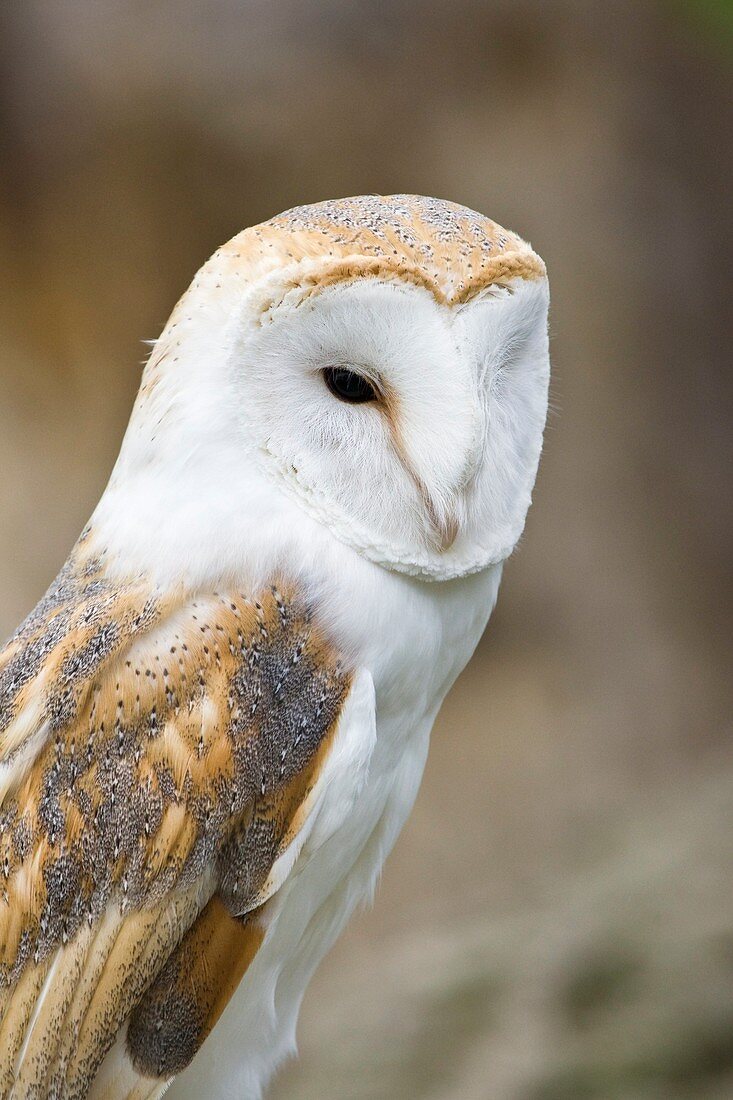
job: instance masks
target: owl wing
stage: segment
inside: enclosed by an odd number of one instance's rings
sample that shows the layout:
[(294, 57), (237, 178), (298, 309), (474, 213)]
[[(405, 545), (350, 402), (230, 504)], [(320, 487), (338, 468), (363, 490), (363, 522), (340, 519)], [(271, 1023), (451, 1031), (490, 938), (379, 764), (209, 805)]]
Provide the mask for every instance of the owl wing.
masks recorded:
[(319, 786), (352, 681), (293, 593), (273, 587), (255, 601), (240, 593), (156, 596), (142, 586), (109, 584), (98, 563), (72, 564), (0, 656), (0, 766), (4, 794), (0, 816), (0, 1098), (85, 1097), (112, 1045), (115, 1073), (102, 1072), (93, 1094), (116, 1098), (152, 1096), (190, 1061), (221, 1013), (266, 934), (267, 901), (283, 882), (315, 816)]

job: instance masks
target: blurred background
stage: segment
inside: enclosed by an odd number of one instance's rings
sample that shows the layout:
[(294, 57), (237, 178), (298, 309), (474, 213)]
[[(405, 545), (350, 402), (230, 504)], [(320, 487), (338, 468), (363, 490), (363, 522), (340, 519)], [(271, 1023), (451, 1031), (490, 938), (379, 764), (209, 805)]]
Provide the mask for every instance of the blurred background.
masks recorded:
[(542, 467), (524, 542), (507, 567), (499, 606), (478, 652), (443, 708), (417, 807), (389, 863), (374, 910), (355, 919), (309, 989), (300, 1024), (301, 1060), (282, 1073), (271, 1100), (722, 1100), (733, 1096), (733, 754), (730, 705), (731, 385), (728, 319), (731, 231), (733, 5), (727, 2), (516, 0), (375, 3), (344, 0), (26, 0), (0, 7), (0, 635), (8, 634), (44, 591), (95, 504), (111, 469), (139, 380), (144, 338), (154, 338), (199, 264), (237, 230), (295, 204), (370, 191), (431, 193), (475, 207), (527, 237), (547, 260), (552, 285), (553, 406)]

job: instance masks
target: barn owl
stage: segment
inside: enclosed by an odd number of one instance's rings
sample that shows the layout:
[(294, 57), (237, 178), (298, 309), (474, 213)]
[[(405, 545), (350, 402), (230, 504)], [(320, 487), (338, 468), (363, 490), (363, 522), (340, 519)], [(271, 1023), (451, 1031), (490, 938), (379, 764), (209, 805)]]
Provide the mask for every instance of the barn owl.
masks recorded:
[(299, 207), (237, 235), (204, 265), (153, 347), (110, 483), (55, 582), (0, 655), (0, 1097), (15, 1100), (143, 1100), (171, 1089), (174, 1098), (257, 1098), (294, 1043), (296, 1016), (309, 978), (357, 904), (367, 898), (416, 797), (434, 718), (449, 687), (472, 654), (495, 603), (503, 564), (522, 532), (539, 460), (548, 388), (547, 281), (543, 262), (521, 238), (467, 208), (427, 197), (359, 197)]

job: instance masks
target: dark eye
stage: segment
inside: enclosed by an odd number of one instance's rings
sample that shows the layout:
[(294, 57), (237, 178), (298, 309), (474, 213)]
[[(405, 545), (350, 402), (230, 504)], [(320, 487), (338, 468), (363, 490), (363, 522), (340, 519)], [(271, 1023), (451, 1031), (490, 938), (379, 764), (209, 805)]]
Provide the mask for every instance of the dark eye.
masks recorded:
[(365, 403), (376, 399), (378, 395), (374, 388), (365, 377), (360, 374), (343, 367), (330, 367), (323, 370), (324, 381), (331, 393), (341, 400), (350, 403)]

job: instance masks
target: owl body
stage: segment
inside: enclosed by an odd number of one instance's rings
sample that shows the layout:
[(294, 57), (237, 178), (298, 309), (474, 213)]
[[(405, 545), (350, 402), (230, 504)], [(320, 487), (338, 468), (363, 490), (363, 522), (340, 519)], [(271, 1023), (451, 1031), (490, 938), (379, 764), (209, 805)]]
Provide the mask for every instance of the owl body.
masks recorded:
[[(159, 582), (165, 589), (184, 573), (195, 580), (195, 589), (219, 591), (233, 576), (245, 591), (260, 592), (273, 578), (272, 561), (297, 563), (297, 586), (348, 665), (365, 671), (351, 704), (364, 714), (344, 723), (349, 732), (323, 781), (325, 788), (311, 831), (286, 882), (272, 901), (272, 929), (215, 1028), (189, 1067), (172, 1084), (168, 1095), (185, 1100), (232, 1097), (257, 1098), (281, 1062), (294, 1052), (298, 1009), (313, 972), (356, 908), (371, 899), (380, 871), (412, 808), (422, 778), (433, 722), (447, 691), (472, 654), (494, 606), (502, 570), (501, 562), (461, 580), (428, 585), (402, 573), (389, 573), (357, 554), (316, 521), (305, 525), (296, 500), (285, 494), (274, 501), (271, 493), (259, 485), (237, 487), (236, 499), (249, 501), (242, 515), (247, 529), (260, 533), (262, 552), (252, 554), (249, 540), (210, 539), (202, 554), (196, 531), (221, 532), (216, 492), (201, 496), (196, 526), (185, 512), (178, 519), (168, 507), (165, 523), (166, 554), (138, 564), (148, 575), (167, 562)], [(93, 523), (100, 544), (128, 570), (133, 549), (98, 514)], [(125, 1067), (124, 1044), (120, 1042), (120, 1061), (111, 1056), (92, 1096), (104, 1096), (109, 1076), (118, 1081)], [(127, 517), (140, 509), (116, 499), (112, 508), (105, 500), (102, 514)], [(219, 486), (228, 499), (233, 492), (230, 479)], [(170, 488), (162, 491), (170, 503)]]
[(502, 566), (522, 531), (538, 462), (547, 401), (547, 288), (543, 262), (516, 236), (462, 206), (414, 196), (369, 196), (299, 208), (241, 234), (211, 257), (177, 307), (151, 355), (111, 481), (56, 584), (0, 655), (0, 859), (5, 885), (0, 907), (0, 1098), (129, 1099), (161, 1095), (257, 1098), (294, 1043), (298, 1010), (309, 978), (357, 904), (371, 897), (380, 869), (412, 807), (425, 763), (431, 726), (446, 693), (472, 654), (496, 601)]

